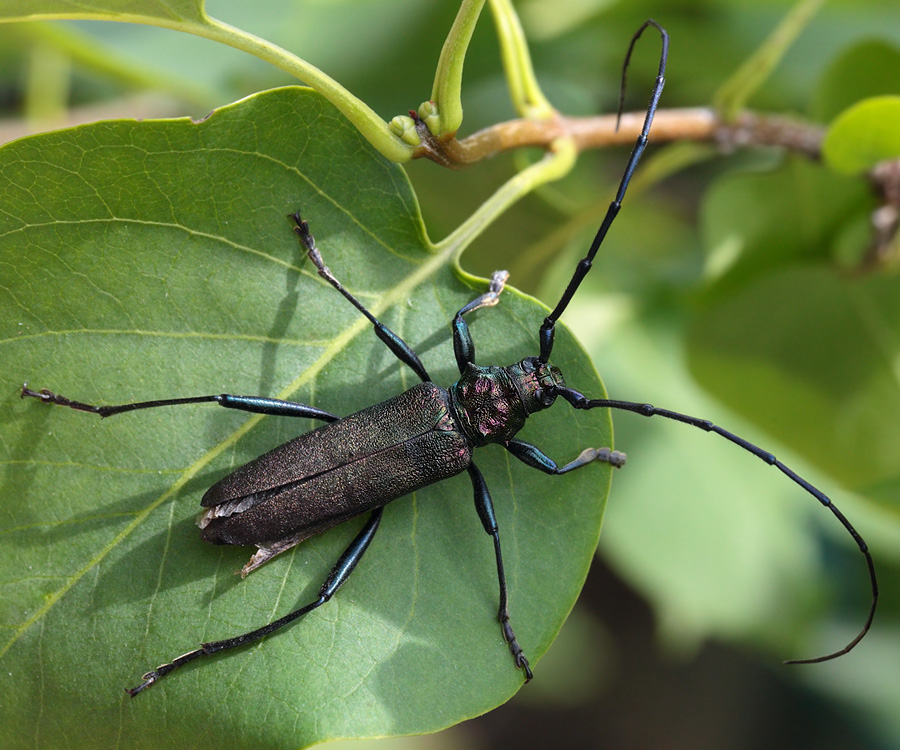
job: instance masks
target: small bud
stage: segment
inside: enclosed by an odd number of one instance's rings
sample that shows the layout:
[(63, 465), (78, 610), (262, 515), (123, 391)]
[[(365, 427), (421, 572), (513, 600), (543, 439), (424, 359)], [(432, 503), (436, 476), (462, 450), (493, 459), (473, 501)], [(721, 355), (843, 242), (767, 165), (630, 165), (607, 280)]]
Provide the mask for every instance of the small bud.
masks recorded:
[(416, 130), (415, 120), (408, 116), (395, 116), (390, 123), (390, 128), (396, 136), (409, 145), (416, 146), (420, 145), (421, 140)]
[(441, 133), (441, 121), (437, 104), (433, 101), (428, 100), (420, 105), (417, 112), (419, 117), (427, 126), (431, 134), (436, 136)]

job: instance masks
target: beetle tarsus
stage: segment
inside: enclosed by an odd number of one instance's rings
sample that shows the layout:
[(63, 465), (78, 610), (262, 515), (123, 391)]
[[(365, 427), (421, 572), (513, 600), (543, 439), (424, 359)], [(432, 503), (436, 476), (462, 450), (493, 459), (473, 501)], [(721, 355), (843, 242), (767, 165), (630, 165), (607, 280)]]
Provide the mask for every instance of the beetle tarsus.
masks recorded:
[(131, 697), (134, 697), (144, 690), (148, 688), (167, 674), (179, 667), (202, 655), (215, 652), (215, 650), (208, 650), (207, 647), (212, 644), (202, 644), (200, 648), (186, 653), (174, 659), (172, 662), (164, 664), (151, 671), (146, 673), (142, 676), (143, 682), (134, 688), (125, 688)]
[(81, 411), (100, 414), (101, 417), (106, 416), (105, 412), (107, 408), (75, 401), (46, 389), (35, 391), (27, 387), (27, 384), (23, 384), (20, 395), (23, 399), (27, 397), (35, 398), (44, 403), (64, 406)]
[(529, 662), (517, 640), (510, 624), (508, 615), (501, 612), (500, 617), (501, 630), (513, 657), (516, 667), (524, 671), (526, 683), (533, 679), (533, 673), (529, 666)]
[(527, 659), (524, 654), (520, 654), (520, 658), (516, 658), (516, 666), (519, 668), (524, 670), (526, 684), (533, 679), (533, 673), (530, 667)]
[(125, 688), (125, 691), (133, 698), (141, 692), (155, 683), (160, 676), (156, 671), (152, 671), (142, 676), (144, 680), (140, 685), (133, 688)]

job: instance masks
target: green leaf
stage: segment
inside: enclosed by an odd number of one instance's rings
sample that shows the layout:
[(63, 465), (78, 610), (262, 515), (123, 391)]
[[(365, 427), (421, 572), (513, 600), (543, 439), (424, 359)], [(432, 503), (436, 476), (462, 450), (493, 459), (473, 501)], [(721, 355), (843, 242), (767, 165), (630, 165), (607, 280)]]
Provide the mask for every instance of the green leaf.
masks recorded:
[(731, 175), (718, 180), (705, 197), (702, 212), (710, 281), (692, 316), (687, 345), (690, 370), (708, 392), (852, 489), (883, 496), (878, 488), (898, 481), (893, 446), (900, 445), (891, 404), (900, 405), (900, 391), (893, 362), (899, 356), (900, 326), (896, 274), (847, 279), (828, 267), (850, 230), (869, 214), (872, 200), (863, 183), (815, 165), (793, 159), (774, 172)]
[(812, 114), (815, 119), (826, 122), (831, 120), (843, 111), (863, 99), (886, 94), (900, 94), (900, 82), (896, 73), (900, 68), (900, 51), (896, 46), (881, 40), (866, 40), (849, 48), (830, 64), (817, 89), (812, 107)]
[(824, 139), (822, 149), (826, 163), (833, 169), (841, 173), (854, 175), (869, 170), (879, 162), (900, 157), (900, 129), (896, 128), (900, 116), (900, 96), (882, 96), (868, 99), (860, 102), (839, 115), (831, 125)]
[[(896, 416), (900, 411), (900, 385), (896, 368), (900, 358), (900, 279), (895, 273), (861, 278), (844, 278), (827, 269), (809, 265), (774, 273), (746, 286), (697, 316), (691, 332), (689, 348), (691, 371), (711, 393), (764, 428), (850, 488), (884, 497), (880, 487), (896, 487), (900, 479), (896, 458), (900, 432)], [(896, 509), (896, 491), (886, 504)]]
[(872, 200), (864, 184), (803, 160), (791, 158), (784, 166), (770, 172), (749, 172), (726, 175), (715, 181), (704, 196), (701, 211), (702, 232), (707, 256), (707, 275), (717, 282), (707, 292), (707, 296), (727, 296), (734, 286), (746, 284), (751, 278), (802, 261), (830, 256), (833, 244), (844, 229), (871, 208)]
[[(0, 348), (4, 397), (0, 446), (0, 563), (2, 631), (0, 650), (0, 743), (3, 747), (296, 748), (331, 738), (430, 732), (484, 712), (508, 699), (523, 684), (496, 626), (497, 585), (492, 546), (472, 507), (472, 489), (464, 474), (391, 504), (368, 554), (332, 602), (262, 643), (193, 662), (131, 701), (123, 691), (144, 672), (206, 641), (241, 634), (309, 601), (361, 522), (350, 522), (285, 553), (242, 581), (233, 575), (253, 550), (204, 545), (193, 524), (202, 492), (229, 470), (309, 428), (305, 421), (257, 417), (205, 405), (163, 408), (100, 420), (94, 416), (17, 398), (22, 381), (88, 402), (104, 403), (228, 392), (280, 396), (345, 415), (415, 383), (354, 309), (306, 265), (285, 214), (302, 207), (329, 265), (345, 285), (417, 350), (435, 381), (446, 386), (456, 378), (448, 320), (485, 286), (464, 283), (452, 266), (457, 247), (438, 253), (425, 236), (415, 198), (402, 170), (384, 159), (324, 100), (307, 90), (291, 88), (260, 94), (215, 112), (204, 121), (106, 122), (14, 142), (0, 151)], [(501, 529), (513, 626), (533, 663), (547, 650), (579, 593), (595, 548), (609, 481), (609, 469), (594, 466), (560, 479), (534, 472), (492, 445), (477, 460), (491, 488)], [(535, 353), (544, 306), (509, 289), (497, 307), (471, 316), (480, 362), (505, 364)], [(534, 418), (522, 434), (559, 460), (570, 460), (584, 447), (610, 444), (609, 416), (577, 413), (562, 404)], [(554, 355), (569, 381), (591, 395), (603, 393), (595, 371), (569, 333), (560, 329)]]

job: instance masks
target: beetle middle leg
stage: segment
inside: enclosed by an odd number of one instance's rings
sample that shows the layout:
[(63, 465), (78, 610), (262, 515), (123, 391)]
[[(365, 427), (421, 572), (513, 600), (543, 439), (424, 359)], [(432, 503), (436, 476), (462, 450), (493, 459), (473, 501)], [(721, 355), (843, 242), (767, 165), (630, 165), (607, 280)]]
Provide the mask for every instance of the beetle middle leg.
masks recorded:
[(504, 446), (519, 460), (531, 467), (553, 475), (560, 475), (594, 462), (607, 463), (616, 468), (621, 468), (626, 462), (626, 454), (606, 447), (600, 448), (588, 448), (582, 451), (577, 458), (562, 467), (558, 466), (556, 462), (535, 446), (519, 439), (513, 438)]
[(184, 654), (143, 675), (143, 683), (133, 688), (126, 688), (126, 692), (133, 697), (152, 685), (161, 678), (198, 657), (212, 654), (251, 643), (273, 633), (329, 601), (336, 592), (347, 580), (359, 562), (372, 540), (378, 528), (384, 508), (377, 508), (372, 512), (363, 528), (346, 549), (330, 572), (320, 589), (316, 600), (260, 628), (229, 639), (204, 643), (199, 648)]
[(527, 683), (534, 677), (528, 662), (509, 622), (508, 599), (507, 584), (502, 557), (498, 527), (492, 501), (485, 480), (479, 469), (472, 462), (467, 469), (473, 485), (475, 506), (484, 528), (487, 533), (493, 538), (497, 568), (500, 593), (498, 616), (504, 638), (508, 645), (517, 667), (523, 669)]

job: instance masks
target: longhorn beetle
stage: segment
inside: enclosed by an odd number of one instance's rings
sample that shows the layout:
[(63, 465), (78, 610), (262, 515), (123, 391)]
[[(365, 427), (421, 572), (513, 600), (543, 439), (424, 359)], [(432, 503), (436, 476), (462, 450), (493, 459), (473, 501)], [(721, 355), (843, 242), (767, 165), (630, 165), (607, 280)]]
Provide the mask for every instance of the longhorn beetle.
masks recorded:
[(201, 656), (248, 644), (272, 633), (326, 603), (347, 580), (375, 536), (386, 503), (436, 482), (467, 471), (472, 483), (476, 508), (486, 532), (493, 538), (499, 586), (499, 620), (504, 638), (527, 683), (533, 673), (510, 624), (507, 591), (498, 526), (488, 488), (472, 457), (475, 448), (497, 442), (526, 465), (552, 475), (562, 475), (596, 461), (622, 467), (626, 455), (609, 448), (586, 448), (577, 458), (561, 467), (539, 448), (514, 437), (531, 414), (549, 408), (559, 396), (575, 409), (611, 408), (675, 420), (721, 436), (775, 467), (827, 507), (853, 537), (867, 563), (872, 593), (871, 607), (862, 630), (845, 648), (825, 656), (788, 663), (810, 663), (828, 660), (849, 652), (869, 630), (879, 595), (873, 560), (863, 539), (827, 496), (766, 451), (711, 422), (642, 403), (588, 397), (566, 385), (560, 370), (550, 363), (555, 326), (578, 289), (621, 206), (627, 187), (644, 150), (664, 83), (669, 38), (662, 26), (648, 19), (633, 36), (623, 64), (622, 93), (629, 59), (642, 32), (651, 25), (662, 36), (659, 69), (643, 124), (615, 196), (592, 243), (554, 309), (539, 328), (539, 354), (507, 366), (479, 366), (474, 363), (474, 346), (465, 317), (474, 311), (497, 304), (508, 275), (505, 271), (494, 272), (488, 291), (462, 307), (452, 320), (452, 337), (460, 379), (447, 390), (433, 384), (421, 360), (407, 343), (375, 318), (355, 296), (345, 289), (325, 264), (306, 221), (296, 212), (293, 229), (319, 273), (372, 323), (376, 334), (400, 361), (412, 369), (422, 382), (393, 398), (343, 418), (309, 405), (261, 397), (224, 394), (100, 406), (77, 402), (47, 390), (35, 391), (23, 386), (21, 395), (107, 417), (132, 410), (208, 402), (251, 413), (316, 419), (328, 424), (295, 438), (243, 466), (213, 485), (202, 497), (201, 538), (214, 544), (255, 545), (258, 549), (240, 572), (243, 577), (276, 555), (325, 530), (368, 511), (368, 520), (332, 569), (314, 601), (256, 630), (228, 639), (206, 643), (145, 674), (141, 684), (126, 691), (133, 697), (177, 668)]

